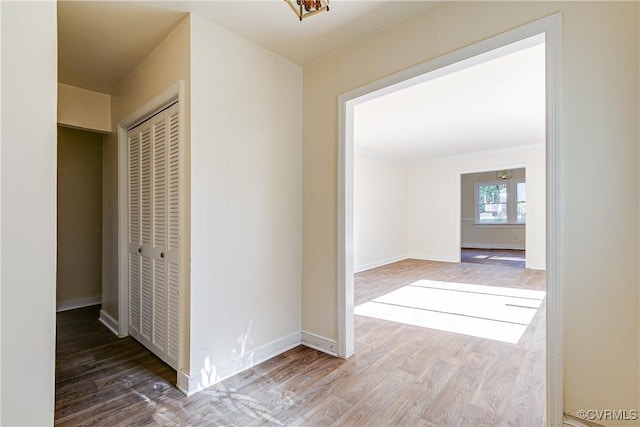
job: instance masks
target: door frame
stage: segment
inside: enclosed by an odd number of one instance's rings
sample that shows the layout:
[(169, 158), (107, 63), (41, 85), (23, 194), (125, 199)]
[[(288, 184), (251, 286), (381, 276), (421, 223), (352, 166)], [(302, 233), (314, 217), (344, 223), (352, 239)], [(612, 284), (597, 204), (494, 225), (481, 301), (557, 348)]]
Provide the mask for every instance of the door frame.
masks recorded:
[(353, 140), (353, 122), (355, 105), (414, 84), (418, 78), (427, 74), (432, 77), (449, 73), (445, 68), (477, 56), (540, 34), (545, 35), (546, 63), (546, 194), (547, 198), (546, 215), (547, 232), (546, 237), (546, 278), (547, 282), (546, 337), (546, 372), (547, 424), (553, 426), (563, 426), (563, 294), (562, 289), (564, 242), (564, 192), (563, 179), (564, 173), (561, 98), (561, 13), (556, 13), (426, 62), (342, 94), (338, 98), (338, 240), (337, 245), (338, 263), (338, 357), (350, 357), (355, 351), (354, 336), (353, 192), (354, 145)]
[[(128, 269), (128, 235), (129, 231), (128, 214), (128, 149), (127, 132), (131, 129), (177, 101), (179, 113), (180, 174), (179, 172), (181, 201), (185, 190), (184, 171), (184, 90), (184, 80), (179, 80), (119, 122), (117, 130), (118, 138), (118, 289), (118, 337), (124, 337), (129, 335), (129, 292)], [(179, 333), (182, 335), (182, 314), (184, 310), (181, 297), (179, 309)], [(179, 347), (177, 364), (179, 372), (183, 358), (183, 349), (181, 344)], [(181, 231), (184, 225), (184, 208), (181, 203), (180, 213)], [(181, 232), (180, 250), (182, 255), (184, 244), (184, 239)], [(181, 274), (180, 289), (182, 295), (185, 284)], [(179, 266), (182, 268), (182, 258)], [(179, 341), (183, 341), (180, 336)]]

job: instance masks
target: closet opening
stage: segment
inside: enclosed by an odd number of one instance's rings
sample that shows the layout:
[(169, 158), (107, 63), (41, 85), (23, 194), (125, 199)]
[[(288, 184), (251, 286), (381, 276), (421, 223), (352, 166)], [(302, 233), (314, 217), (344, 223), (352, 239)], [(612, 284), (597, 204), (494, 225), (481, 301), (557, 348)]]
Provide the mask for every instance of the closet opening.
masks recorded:
[(57, 262), (56, 285), (56, 310), (59, 312), (101, 304), (102, 294), (102, 179), (103, 137), (101, 133), (62, 126), (58, 126), (57, 131), (58, 144), (57, 151)]
[(127, 275), (129, 288), (128, 333), (172, 367), (177, 369), (179, 325), (179, 244), (180, 240), (179, 141), (179, 116), (178, 103), (174, 102), (128, 130), (126, 135), (127, 153), (127, 198), (128, 202), (127, 217)]
[(188, 314), (184, 308), (188, 303), (188, 255), (184, 250), (189, 243), (184, 238), (188, 233), (184, 209), (187, 205), (183, 161), (184, 157), (183, 92), (183, 81), (178, 81), (118, 123), (118, 203), (118, 336), (130, 335), (177, 372), (177, 387), (184, 391), (188, 389), (188, 337), (187, 322)]

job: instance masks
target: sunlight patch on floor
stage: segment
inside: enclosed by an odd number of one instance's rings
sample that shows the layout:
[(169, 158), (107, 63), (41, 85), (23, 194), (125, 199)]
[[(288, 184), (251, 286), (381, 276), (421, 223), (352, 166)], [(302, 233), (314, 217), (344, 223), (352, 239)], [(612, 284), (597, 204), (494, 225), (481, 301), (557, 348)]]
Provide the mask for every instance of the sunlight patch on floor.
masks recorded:
[(491, 256), (490, 259), (508, 261), (518, 261), (523, 262), (526, 260), (525, 259), (521, 257), (517, 257), (499, 256)]
[(541, 291), (426, 280), (419, 280), (375, 299), (355, 307), (354, 314), (462, 334), (511, 343), (517, 343), (540, 306), (546, 293)]

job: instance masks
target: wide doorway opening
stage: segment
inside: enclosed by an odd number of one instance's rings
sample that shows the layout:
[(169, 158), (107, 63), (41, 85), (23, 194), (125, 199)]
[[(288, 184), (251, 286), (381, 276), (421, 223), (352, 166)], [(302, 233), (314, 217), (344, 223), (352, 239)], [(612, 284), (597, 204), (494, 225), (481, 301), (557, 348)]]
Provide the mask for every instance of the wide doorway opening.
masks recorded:
[[(437, 385), (419, 399), (428, 402), (420, 413), (421, 420), (437, 424), (451, 424), (464, 420), (490, 418), (496, 423), (544, 424), (556, 416), (556, 378), (547, 383), (547, 343), (555, 340), (547, 337), (547, 282), (557, 285), (554, 274), (557, 259), (547, 271), (548, 224), (548, 200), (553, 198), (556, 170), (546, 170), (558, 141), (549, 137), (548, 116), (556, 95), (549, 96), (549, 70), (557, 66), (551, 56), (546, 31), (489, 42), (474, 55), (460, 55), (442, 67), (443, 59), (423, 74), (376, 83), (342, 96), (341, 169), (340, 226), (340, 272), (345, 274), (339, 290), (339, 355), (344, 357), (358, 351), (373, 351), (381, 345), (389, 350), (406, 376), (407, 386), (427, 381)], [(463, 241), (465, 221), (483, 233), (493, 228), (514, 241), (506, 244)], [(464, 183), (470, 176), (472, 185), (470, 214), (463, 212)], [(522, 396), (531, 396), (531, 405), (525, 414), (517, 409)], [(491, 172), (492, 179), (479, 176)]]

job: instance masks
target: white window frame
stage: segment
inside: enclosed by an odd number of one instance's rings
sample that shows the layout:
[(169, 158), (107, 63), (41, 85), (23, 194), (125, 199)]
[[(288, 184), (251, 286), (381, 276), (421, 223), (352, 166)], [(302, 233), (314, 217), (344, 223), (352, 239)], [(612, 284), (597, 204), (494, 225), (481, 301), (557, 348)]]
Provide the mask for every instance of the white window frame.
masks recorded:
[[(523, 178), (521, 179), (516, 179), (513, 185), (513, 195), (514, 195), (513, 199), (515, 224), (525, 225), (527, 216), (528, 208), (527, 202), (528, 194), (528, 189), (526, 184), (526, 180)], [(519, 183), (525, 184), (525, 201), (524, 199), (525, 207), (525, 221), (518, 221), (518, 190), (517, 188)]]
[[(522, 226), (526, 225), (526, 216), (525, 221), (519, 222), (517, 218), (517, 184), (522, 183), (526, 184), (526, 180), (523, 178), (516, 178), (508, 180), (478, 181), (474, 183), (475, 190), (474, 195), (475, 225), (480, 226), (493, 226), (500, 227), (517, 225)], [(479, 188), (482, 186), (502, 185), (506, 184), (507, 197), (506, 201), (507, 217), (507, 221), (502, 223), (495, 222), (497, 223), (480, 222), (480, 213)]]

